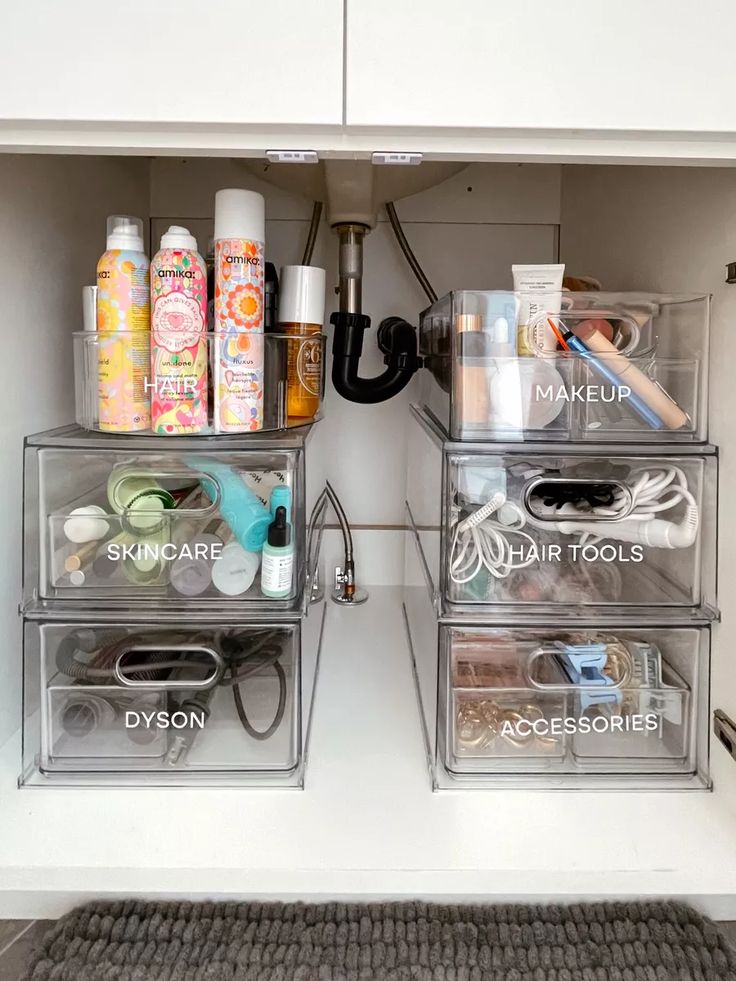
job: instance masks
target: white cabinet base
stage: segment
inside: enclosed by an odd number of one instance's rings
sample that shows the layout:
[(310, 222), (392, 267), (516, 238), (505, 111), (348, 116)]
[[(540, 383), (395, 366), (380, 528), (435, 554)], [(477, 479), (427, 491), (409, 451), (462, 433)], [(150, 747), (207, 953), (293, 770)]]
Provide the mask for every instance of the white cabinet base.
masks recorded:
[[(330, 604), (315, 706), (305, 792), (234, 789), (14, 789), (21, 756), (16, 737), (2, 749), (0, 767), (0, 917), (52, 917), (89, 898), (129, 896), (207, 898), (328, 899), (422, 898), (435, 901), (543, 901), (622, 897), (678, 897), (719, 919), (736, 919), (736, 818), (718, 781), (714, 792), (628, 793), (509, 791), (432, 793), (410, 667), (398, 588), (374, 587), (369, 604), (349, 611)], [(717, 744), (712, 753), (727, 755)]]

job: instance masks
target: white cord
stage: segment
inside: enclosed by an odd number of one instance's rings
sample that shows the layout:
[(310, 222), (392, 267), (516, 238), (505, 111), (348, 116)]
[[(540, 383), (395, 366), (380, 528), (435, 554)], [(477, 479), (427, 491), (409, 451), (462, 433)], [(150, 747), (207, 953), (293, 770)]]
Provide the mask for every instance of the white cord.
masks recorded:
[[(599, 517), (618, 520), (650, 521), (663, 512), (671, 509), (684, 501), (693, 509), (697, 519), (698, 508), (696, 500), (689, 490), (685, 475), (679, 467), (670, 467), (651, 471), (643, 471), (633, 474), (634, 482), (628, 488), (628, 496), (622, 487), (616, 490), (613, 503), (610, 507), (601, 506), (592, 508), (590, 512), (591, 517)], [(585, 532), (580, 535), (580, 544), (595, 544), (605, 539), (607, 534), (595, 535), (590, 532)]]
[[(514, 509), (515, 521), (504, 524), (491, 517), (507, 502), (504, 493), (497, 492), (491, 499), (461, 521), (456, 513), (454, 520), (454, 529), (450, 557), (450, 577), (455, 584), (462, 585), (472, 581), (484, 568), (496, 579), (507, 578), (512, 571), (528, 567), (537, 560), (537, 547), (533, 537), (521, 530), (526, 520), (518, 507)], [(510, 536), (517, 536), (531, 546), (530, 556), (525, 560), (514, 560)]]

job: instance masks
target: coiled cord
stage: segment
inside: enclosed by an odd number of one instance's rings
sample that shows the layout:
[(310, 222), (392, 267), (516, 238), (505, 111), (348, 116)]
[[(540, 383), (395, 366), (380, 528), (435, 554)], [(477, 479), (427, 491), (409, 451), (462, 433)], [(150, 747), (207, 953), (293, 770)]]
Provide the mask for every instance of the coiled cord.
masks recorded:
[[(695, 498), (689, 489), (684, 472), (678, 466), (651, 470), (636, 471), (630, 475), (627, 495), (622, 487), (616, 487), (610, 506), (597, 505), (590, 509), (591, 518), (599, 517), (614, 520), (622, 520), (649, 521), (685, 501), (694, 521), (698, 521), (698, 506)], [(606, 538), (605, 530), (601, 536), (586, 531), (580, 534), (580, 544), (596, 544)]]
[[(454, 526), (450, 556), (450, 578), (457, 585), (463, 585), (473, 580), (484, 569), (496, 579), (505, 579), (514, 571), (526, 568), (536, 561), (536, 541), (522, 529), (525, 523), (524, 514), (514, 505), (509, 505), (513, 510), (513, 517), (510, 521), (502, 522), (491, 517), (507, 504), (505, 495), (499, 492), (461, 521), (457, 513), (453, 519)], [(513, 537), (532, 547), (529, 556), (525, 559), (516, 560), (513, 555)]]

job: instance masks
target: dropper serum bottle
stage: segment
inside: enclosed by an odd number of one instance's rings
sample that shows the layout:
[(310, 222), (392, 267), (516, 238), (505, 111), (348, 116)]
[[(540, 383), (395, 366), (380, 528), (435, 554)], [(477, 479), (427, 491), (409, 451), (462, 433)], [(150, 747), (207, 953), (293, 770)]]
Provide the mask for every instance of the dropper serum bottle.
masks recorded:
[(278, 506), (275, 510), (274, 520), (269, 526), (267, 540), (263, 547), (261, 575), (261, 591), (264, 596), (276, 599), (288, 598), (291, 594), (292, 586), (294, 555), (294, 545), (292, 541), (291, 527), (287, 519), (287, 512), (285, 506)]

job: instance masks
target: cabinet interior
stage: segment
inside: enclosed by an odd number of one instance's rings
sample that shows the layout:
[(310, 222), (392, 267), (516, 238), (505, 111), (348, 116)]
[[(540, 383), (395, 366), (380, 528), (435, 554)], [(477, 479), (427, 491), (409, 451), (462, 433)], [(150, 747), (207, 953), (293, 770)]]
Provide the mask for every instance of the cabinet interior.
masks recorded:
[[(725, 265), (736, 258), (736, 170), (724, 168), (470, 162), (444, 182), (396, 203), (409, 242), (439, 296), (452, 289), (511, 288), (511, 263), (564, 261), (568, 273), (597, 277), (606, 290), (701, 291), (714, 294), (711, 353), (710, 440), (721, 447), (720, 607), (729, 610), (734, 583), (728, 572), (736, 546), (728, 492), (734, 473), (730, 419), (736, 405), (732, 376), (736, 341), (730, 322), (736, 315), (736, 290), (725, 283)], [(4, 684), (0, 693), (0, 743), (20, 726), (21, 626), (16, 612), (20, 591), (22, 436), (73, 421), (72, 332), (81, 328), (81, 287), (93, 281), (95, 263), (104, 246), (105, 217), (111, 213), (132, 213), (145, 218), (151, 252), (170, 222), (187, 225), (205, 250), (212, 227), (215, 190), (229, 186), (249, 187), (264, 194), (267, 204), (266, 255), (276, 265), (301, 262), (313, 202), (256, 177), (241, 159), (209, 158), (19, 155), (0, 156), (0, 281), (8, 318), (4, 337), (6, 409), (2, 446), (3, 562), (0, 578), (5, 633)], [(334, 484), (354, 525), (364, 581), (389, 585), (401, 583), (407, 438), (413, 387), (391, 402), (376, 406), (360, 406), (340, 401), (328, 382), (324, 419), (318, 424), (308, 451), (307, 507), (327, 475)], [(427, 301), (402, 256), (383, 212), (366, 241), (363, 304), (376, 326), (385, 315), (400, 315), (414, 324)], [(729, 654), (733, 628), (727, 618), (713, 630), (712, 706), (736, 718), (736, 672)], [(715, 744), (710, 765), (715, 788), (736, 804), (736, 771), (729, 755)], [(336, 284), (337, 239), (323, 220), (312, 261), (328, 269), (328, 285)], [(380, 372), (383, 359), (371, 337), (361, 363), (364, 376)]]

